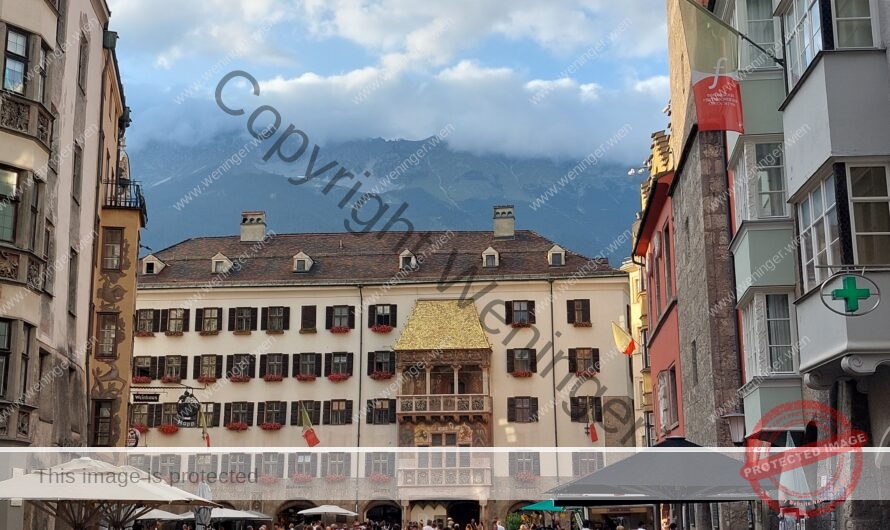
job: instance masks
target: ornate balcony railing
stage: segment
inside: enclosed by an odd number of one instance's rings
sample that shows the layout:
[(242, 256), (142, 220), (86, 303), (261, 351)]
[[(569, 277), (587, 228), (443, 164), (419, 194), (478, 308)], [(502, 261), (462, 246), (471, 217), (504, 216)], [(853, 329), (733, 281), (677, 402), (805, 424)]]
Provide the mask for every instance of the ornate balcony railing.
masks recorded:
[(446, 394), (444, 395), (415, 395), (398, 397), (398, 412), (413, 414), (438, 413), (491, 413), (491, 396), (479, 394)]
[(141, 189), (141, 183), (127, 179), (116, 179), (112, 180), (103, 180), (104, 187), (103, 206), (107, 207), (116, 208), (136, 209), (141, 212), (143, 219), (143, 225), (147, 219), (147, 215), (145, 201)]
[(29, 100), (12, 92), (4, 91), (0, 95), (0, 128), (28, 136), (40, 142), (47, 150), (51, 149), (53, 119), (50, 113), (38, 102)]

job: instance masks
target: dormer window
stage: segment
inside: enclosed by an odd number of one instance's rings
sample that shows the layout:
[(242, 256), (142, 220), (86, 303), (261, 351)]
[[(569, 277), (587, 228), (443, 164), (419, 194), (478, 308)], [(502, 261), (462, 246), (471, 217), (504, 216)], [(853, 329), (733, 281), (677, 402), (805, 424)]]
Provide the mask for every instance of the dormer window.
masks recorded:
[(225, 272), (225, 268), (226, 264), (225, 261), (221, 260), (214, 260), (213, 263), (213, 272), (216, 273), (221, 273)]
[(153, 262), (147, 262), (146, 264), (145, 262), (144, 273), (147, 274), (151, 274), (151, 275), (155, 274), (155, 263)]
[(489, 247), (482, 253), (483, 263), (483, 268), (493, 268), (499, 266), (499, 253), (491, 247)]
[(416, 257), (407, 249), (400, 254), (400, 264), (399, 268), (402, 270), (411, 270), (417, 267), (417, 262)]
[(554, 245), (548, 252), (548, 264), (551, 266), (565, 266), (565, 250), (558, 246), (559, 245)]
[(301, 251), (297, 254), (293, 256), (293, 272), (304, 273), (309, 272), (313, 265), (313, 261), (308, 255)]
[(295, 271), (298, 272), (305, 272), (308, 270), (307, 261), (308, 260), (302, 259), (297, 259), (296, 262)]
[(234, 263), (221, 253), (218, 253), (211, 258), (211, 272), (214, 274), (224, 274), (228, 272), (231, 268)]
[(149, 255), (142, 259), (142, 273), (145, 275), (154, 275), (160, 273), (166, 265), (160, 260), (153, 255)]

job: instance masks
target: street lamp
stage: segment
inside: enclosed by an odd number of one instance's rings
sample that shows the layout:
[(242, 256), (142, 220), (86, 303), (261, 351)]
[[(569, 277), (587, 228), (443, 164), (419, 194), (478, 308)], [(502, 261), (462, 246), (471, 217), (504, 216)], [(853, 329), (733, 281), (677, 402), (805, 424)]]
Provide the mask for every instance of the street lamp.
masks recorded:
[(737, 412), (723, 415), (722, 419), (728, 420), (731, 440), (734, 445), (739, 446), (743, 445), (745, 441), (745, 414)]

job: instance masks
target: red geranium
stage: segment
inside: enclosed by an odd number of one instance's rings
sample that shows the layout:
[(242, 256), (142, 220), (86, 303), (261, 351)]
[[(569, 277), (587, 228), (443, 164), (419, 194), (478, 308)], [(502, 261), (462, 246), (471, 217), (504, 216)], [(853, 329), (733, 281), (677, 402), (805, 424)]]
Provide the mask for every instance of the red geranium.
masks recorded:
[(531, 327), (531, 324), (527, 322), (515, 322), (510, 325), (514, 328), (527, 328)]
[(279, 477), (275, 476), (266, 475), (262, 475), (257, 478), (259, 483), (268, 485), (275, 484), (279, 481)]
[(167, 384), (171, 384), (180, 383), (181, 379), (177, 376), (166, 376), (166, 375), (161, 378), (161, 382)]
[(234, 374), (229, 376), (229, 381), (235, 383), (239, 383), (248, 382), (252, 379), (250, 376), (242, 375), (234, 375)]
[(341, 482), (345, 480), (347, 476), (340, 474), (330, 474), (325, 476), (325, 479), (329, 482)]
[(261, 424), (261, 429), (266, 430), (279, 430), (283, 427), (281, 423), (273, 422), (265, 422)]
[(133, 376), (132, 379), (132, 383), (137, 384), (147, 384), (152, 382), (152, 377), (148, 376)]
[(580, 378), (591, 378), (596, 376), (597, 375), (597, 371), (595, 370), (590, 369), (586, 370), (580, 370), (575, 373), (576, 376)]
[(158, 427), (158, 431), (164, 434), (175, 434), (179, 429), (178, 425), (172, 424), (164, 424)]
[(213, 383), (217, 382), (217, 378), (213, 376), (200, 376), (197, 378), (197, 382), (206, 384)]
[(344, 334), (349, 332), (350, 328), (346, 326), (335, 326), (329, 329), (329, 331), (334, 334)]
[(514, 475), (515, 479), (520, 482), (531, 483), (536, 482), (540, 478), (536, 475), (528, 471), (520, 471)]
[(147, 425), (140, 423), (136, 423), (132, 425), (132, 428), (143, 434), (144, 434), (149, 431), (149, 427)]
[(303, 483), (310, 482), (314, 478), (310, 475), (305, 473), (296, 473), (291, 476), (291, 478), (294, 482)]
[(384, 324), (378, 324), (371, 327), (371, 331), (376, 333), (385, 334), (389, 333), (393, 330), (392, 326)]
[(513, 377), (522, 378), (527, 378), (532, 376), (532, 372), (531, 371), (523, 370), (512, 371), (511, 374)]
[(307, 382), (315, 381), (316, 380), (316, 376), (315, 375), (307, 374), (299, 374), (295, 377), (298, 381)]
[(389, 482), (392, 478), (392, 476), (387, 474), (379, 473), (373, 473), (368, 477), (371, 482), (378, 483), (385, 483)]
[(267, 374), (263, 376), (263, 380), (267, 382), (279, 382), (283, 380), (283, 376), (278, 374)]
[(327, 377), (330, 381), (335, 382), (341, 382), (347, 380), (350, 376), (347, 374), (335, 373), (333, 373), (327, 376)]
[(393, 378), (393, 373), (386, 371), (380, 371), (376, 370), (369, 376), (375, 380), (387, 380)]
[(592, 327), (592, 323), (590, 322), (576, 322), (572, 325), (575, 327), (588, 327), (586, 328)]
[(225, 425), (226, 429), (233, 431), (244, 431), (248, 429), (248, 425), (243, 422), (233, 422)]

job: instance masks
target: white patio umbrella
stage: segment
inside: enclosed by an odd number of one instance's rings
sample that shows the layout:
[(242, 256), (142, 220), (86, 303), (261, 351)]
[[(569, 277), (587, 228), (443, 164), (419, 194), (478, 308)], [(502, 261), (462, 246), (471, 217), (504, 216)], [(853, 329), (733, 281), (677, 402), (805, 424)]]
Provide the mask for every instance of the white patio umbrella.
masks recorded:
[[(211, 508), (207, 506), (196, 506), (193, 510), (195, 517), (197, 530), (205, 530), (210, 525), (211, 519)], [(208, 484), (203, 481), (201, 481), (198, 488), (198, 495), (208, 500), (212, 500), (212, 494)]]
[(359, 514), (334, 505), (322, 505), (317, 507), (302, 510), (302, 511), (297, 512), (302, 515), (317, 515), (330, 514), (337, 515), (356, 516)]
[(113, 529), (124, 528), (156, 506), (201, 504), (210, 502), (166, 484), (148, 474), (127, 466), (121, 467), (86, 457), (81, 457), (62, 464), (0, 482), (0, 499), (22, 499), (33, 503), (36, 507), (65, 522), (76, 530), (80, 530), (104, 521)]
[(136, 519), (141, 520), (176, 520), (179, 518), (179, 514), (175, 514), (164, 510), (156, 509), (152, 509)]
[[(221, 507), (214, 507), (210, 512), (210, 520), (213, 521), (236, 520), (249, 520), (262, 519), (271, 520), (271, 517), (257, 517), (255, 513), (251, 512)], [(195, 513), (191, 512), (185, 512), (176, 519), (187, 520), (195, 519)]]
[[(806, 492), (810, 491), (805, 473), (803, 467), (798, 467), (791, 469), (783, 469), (780, 474), (779, 479), (779, 498), (780, 506), (787, 507), (804, 506), (812, 504), (812, 497)], [(786, 435), (785, 451), (791, 450), (797, 448), (789, 431)], [(798, 495), (790, 495), (785, 491), (799, 493)], [(796, 519), (792, 515), (785, 518)]]

